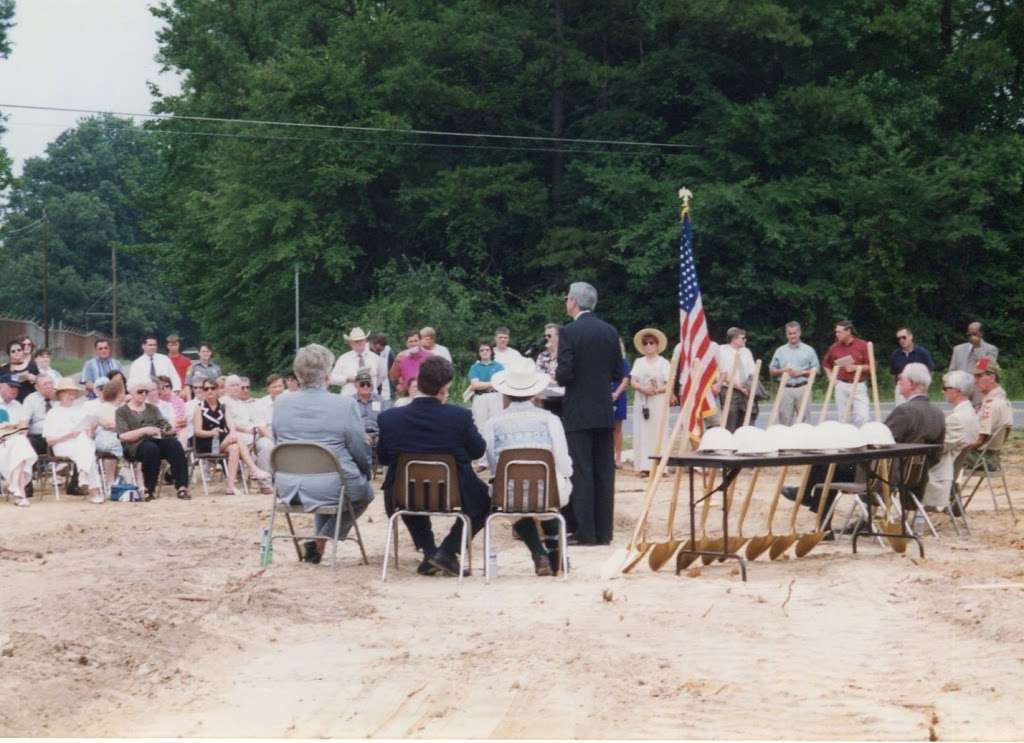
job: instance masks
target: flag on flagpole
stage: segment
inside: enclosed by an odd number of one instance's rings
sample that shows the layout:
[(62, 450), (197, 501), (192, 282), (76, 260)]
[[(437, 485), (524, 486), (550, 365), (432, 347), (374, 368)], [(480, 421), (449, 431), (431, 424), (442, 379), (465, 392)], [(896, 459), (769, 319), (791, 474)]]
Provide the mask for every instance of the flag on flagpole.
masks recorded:
[[(692, 394), (691, 385), (696, 386), (698, 402), (692, 406), (690, 420), (685, 423), (686, 429), (692, 440), (699, 441), (703, 426), (703, 418), (713, 412), (716, 406), (711, 388), (717, 375), (717, 363), (712, 349), (697, 276), (693, 250), (693, 240), (687, 192), (682, 212), (682, 230), (679, 253), (679, 289), (680, 331), (679, 378), (681, 383), (680, 400), (681, 405)], [(700, 360), (700, 375), (698, 379), (691, 380), (690, 370), (696, 360)]]

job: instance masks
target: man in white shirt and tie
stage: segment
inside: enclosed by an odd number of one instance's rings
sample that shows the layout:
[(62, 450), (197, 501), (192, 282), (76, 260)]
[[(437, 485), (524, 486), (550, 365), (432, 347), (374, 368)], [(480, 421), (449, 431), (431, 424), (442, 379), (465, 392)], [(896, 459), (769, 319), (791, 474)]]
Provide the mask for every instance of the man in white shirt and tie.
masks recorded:
[(148, 335), (142, 345), (143, 355), (133, 361), (128, 374), (128, 381), (129, 387), (133, 382), (140, 381), (152, 383), (160, 376), (166, 376), (171, 379), (173, 392), (181, 391), (181, 380), (177, 370), (168, 356), (157, 352), (158, 340), (155, 335)]
[(363, 368), (368, 368), (373, 382), (374, 390), (377, 386), (379, 370), (379, 357), (367, 348), (368, 335), (359, 327), (354, 327), (350, 334), (344, 336), (345, 340), (350, 344), (351, 350), (340, 356), (335, 364), (330, 376), (330, 384), (341, 386), (341, 394), (355, 397), (357, 390), (355, 384), (358, 371)]

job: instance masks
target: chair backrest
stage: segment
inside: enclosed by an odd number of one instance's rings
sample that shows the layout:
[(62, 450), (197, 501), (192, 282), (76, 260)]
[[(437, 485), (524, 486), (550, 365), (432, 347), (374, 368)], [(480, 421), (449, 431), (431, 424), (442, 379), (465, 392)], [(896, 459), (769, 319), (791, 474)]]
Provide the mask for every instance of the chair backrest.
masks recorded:
[(521, 448), (502, 451), (499, 456), (492, 488), (492, 506), (501, 511), (515, 513), (545, 512), (559, 507), (558, 483), (553, 454), (550, 450), (535, 448)]
[(395, 509), (438, 512), (450, 512), (462, 509), (457, 463), (453, 456), (448, 454), (404, 453), (399, 455), (393, 493), (393, 505)]
[(1012, 426), (1006, 425), (990, 437), (985, 443), (982, 448), (982, 452), (989, 452), (994, 453), (999, 452), (1005, 443), (1009, 438), (1012, 430)]
[(331, 474), (335, 473), (342, 475), (340, 465), (334, 454), (322, 444), (307, 441), (279, 443), (271, 452), (271, 467), (273, 472), (300, 475)]
[(925, 455), (915, 455), (897, 459), (896, 464), (898, 475), (894, 481), (906, 489), (920, 496), (926, 477), (928, 469)]

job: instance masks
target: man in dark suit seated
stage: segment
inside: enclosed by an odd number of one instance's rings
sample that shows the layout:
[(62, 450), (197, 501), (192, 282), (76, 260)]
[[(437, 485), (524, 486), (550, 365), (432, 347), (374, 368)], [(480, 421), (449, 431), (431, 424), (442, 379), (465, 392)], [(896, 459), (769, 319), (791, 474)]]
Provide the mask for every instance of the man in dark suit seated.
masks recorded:
[[(483, 528), (490, 504), (488, 486), (476, 476), (471, 463), (484, 455), (486, 444), (473, 422), (471, 410), (446, 403), (453, 374), (451, 363), (439, 356), (433, 356), (423, 361), (417, 376), (419, 395), (407, 405), (385, 411), (379, 415), (378, 457), (388, 468), (383, 487), (387, 512), (392, 514), (396, 468), (399, 455), (405, 453), (448, 454), (453, 456), (457, 464), (463, 511), (471, 520), (473, 534)], [(424, 559), (416, 571), (427, 576), (439, 572), (453, 576), (458, 576), (458, 553), (462, 532), (462, 520), (457, 520), (438, 548), (428, 516), (403, 516), (404, 521), (417, 548), (423, 551)]]
[(574, 526), (575, 542), (582, 545), (611, 543), (613, 533), (614, 493), (615, 474), (613, 433), (614, 417), (611, 390), (623, 379), (622, 360), (617, 329), (592, 314), (597, 302), (597, 290), (585, 282), (575, 282), (570, 286), (566, 300), (566, 312), (574, 319), (560, 330), (556, 374), (558, 384), (565, 387), (562, 416), (570, 455), (573, 465), (570, 527)]

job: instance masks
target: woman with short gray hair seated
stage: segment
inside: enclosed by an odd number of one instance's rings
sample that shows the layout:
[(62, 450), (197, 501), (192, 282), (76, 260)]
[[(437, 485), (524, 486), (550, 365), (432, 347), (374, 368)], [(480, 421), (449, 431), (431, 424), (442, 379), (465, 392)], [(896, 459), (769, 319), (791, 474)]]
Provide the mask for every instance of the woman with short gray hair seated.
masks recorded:
[[(285, 504), (301, 504), (307, 512), (322, 506), (338, 505), (343, 489), (351, 503), (356, 517), (362, 514), (373, 499), (372, 479), (372, 457), (356, 402), (350, 397), (332, 394), (327, 391), (328, 378), (334, 363), (334, 355), (326, 348), (316, 343), (298, 349), (292, 369), (300, 384), (300, 390), (279, 397), (274, 406), (272, 428), (276, 443), (299, 442), (316, 442), (328, 448), (337, 458), (343, 473), (341, 478), (336, 474), (302, 475), (275, 473), (274, 484), (277, 496)], [(304, 561), (319, 563), (327, 541), (324, 537), (306, 543)], [(315, 529), (318, 536), (333, 536), (336, 516), (315, 515)], [(352, 525), (348, 511), (341, 513), (340, 538), (344, 538)]]

